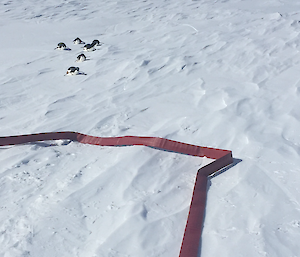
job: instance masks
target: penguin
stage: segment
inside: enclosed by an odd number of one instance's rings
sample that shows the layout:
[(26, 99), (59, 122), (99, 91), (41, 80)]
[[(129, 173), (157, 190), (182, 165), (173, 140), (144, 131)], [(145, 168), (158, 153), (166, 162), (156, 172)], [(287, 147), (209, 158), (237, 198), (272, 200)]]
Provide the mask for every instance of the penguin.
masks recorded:
[(84, 44), (86, 43), (81, 40), (81, 39), (77, 37), (77, 38), (73, 40), (73, 43), (76, 44)]
[(56, 49), (63, 50), (67, 49), (67, 47), (65, 43), (61, 42), (57, 44), (59, 45), (56, 47)]
[(97, 49), (95, 49), (93, 44), (86, 44), (83, 49), (85, 51), (94, 51)]
[(90, 44), (87, 44), (85, 45), (83, 50), (86, 51), (94, 51), (97, 50), (93, 47), (95, 46), (101, 46), (101, 42), (100, 44), (99, 40), (92, 40), (94, 41)]
[(86, 60), (86, 56), (83, 54), (79, 54), (81, 55), (78, 55), (76, 62), (82, 62)]
[(101, 42), (100, 44), (99, 40), (93, 40), (92, 45), (101, 46)]
[(69, 68), (66, 73), (66, 75), (78, 75), (79, 73), (79, 67), (72, 67), (74, 66), (70, 67)]

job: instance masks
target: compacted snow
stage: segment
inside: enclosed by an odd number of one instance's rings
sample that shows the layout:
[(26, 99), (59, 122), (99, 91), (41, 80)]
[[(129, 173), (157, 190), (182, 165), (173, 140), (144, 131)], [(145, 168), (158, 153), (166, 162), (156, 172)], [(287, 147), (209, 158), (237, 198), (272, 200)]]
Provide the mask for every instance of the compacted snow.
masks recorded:
[[(210, 179), (205, 220), (199, 252), (200, 257), (300, 256), (300, 133), (300, 2), (295, 0), (269, 0), (185, 1), (181, 0), (109, 1), (8, 0), (0, 2), (0, 90), (0, 136), (5, 136), (54, 131), (75, 131), (95, 136), (150, 136), (166, 138), (192, 144), (232, 150), (235, 165)], [(0, 148), (0, 257), (34, 256), (135, 257), (178, 256), (197, 170), (211, 160), (161, 151), (144, 147), (104, 147), (85, 145), (67, 141), (55, 141)], [(90, 44), (95, 38), (104, 44), (89, 52), (83, 52), (83, 44), (73, 44), (73, 40), (78, 37)], [(80, 67), (79, 76), (65, 76), (70, 66)], [(63, 50), (55, 49), (61, 41), (71, 49)], [(75, 62), (80, 53), (86, 54), (87, 61)]]

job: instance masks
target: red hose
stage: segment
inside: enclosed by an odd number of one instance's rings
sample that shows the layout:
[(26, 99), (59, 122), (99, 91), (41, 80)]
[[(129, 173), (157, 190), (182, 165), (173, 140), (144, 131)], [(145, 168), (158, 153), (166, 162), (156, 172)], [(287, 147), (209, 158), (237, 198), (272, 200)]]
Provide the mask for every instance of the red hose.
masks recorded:
[(207, 188), (207, 177), (222, 168), (232, 163), (233, 161), (231, 151), (219, 149), (203, 147), (170, 140), (162, 138), (152, 137), (138, 137), (134, 136), (114, 137), (96, 137), (74, 132), (48, 132), (50, 133), (45, 133), (22, 135), (16, 136), (0, 137), (0, 146), (23, 144), (31, 142), (53, 140), (71, 140), (86, 144), (106, 146), (120, 146), (141, 145), (188, 155), (203, 157), (205, 156), (211, 159), (215, 159), (215, 161), (199, 169), (197, 175), (185, 231), (183, 238), (179, 257), (197, 257), (198, 255), (199, 247), (203, 225), (206, 202)]

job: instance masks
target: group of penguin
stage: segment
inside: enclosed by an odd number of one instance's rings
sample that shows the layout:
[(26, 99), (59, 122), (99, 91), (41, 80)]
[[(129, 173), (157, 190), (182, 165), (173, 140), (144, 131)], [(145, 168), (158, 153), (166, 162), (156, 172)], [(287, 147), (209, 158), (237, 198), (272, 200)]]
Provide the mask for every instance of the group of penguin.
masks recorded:
[[(77, 38), (73, 40), (73, 43), (76, 44), (85, 44), (82, 50), (90, 52), (91, 51), (96, 51), (95, 46), (100, 46), (103, 44), (98, 41), (100, 40), (92, 40), (94, 41), (90, 44), (86, 44), (81, 39), (77, 37)], [(65, 75), (76, 75), (80, 74), (83, 75), (87, 75), (84, 73), (80, 73), (79, 71), (79, 67), (77, 67), (71, 66), (73, 67), (69, 67)], [(71, 50), (71, 49), (67, 47), (65, 43), (61, 42), (60, 42), (55, 49), (62, 50)], [(82, 62), (86, 60), (86, 56), (82, 53), (83, 54), (78, 55), (76, 62)]]

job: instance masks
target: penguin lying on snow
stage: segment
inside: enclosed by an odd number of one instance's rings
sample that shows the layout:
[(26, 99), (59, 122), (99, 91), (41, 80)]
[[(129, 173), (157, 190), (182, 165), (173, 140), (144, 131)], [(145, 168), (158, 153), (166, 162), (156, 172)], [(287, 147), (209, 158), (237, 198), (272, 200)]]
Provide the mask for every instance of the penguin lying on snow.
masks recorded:
[(98, 41), (100, 40), (93, 40), (92, 44), (96, 45), (97, 46), (101, 46), (103, 44)]
[(83, 49), (85, 51), (95, 51), (96, 49), (95, 50), (94, 45), (90, 44), (86, 44)]
[(54, 49), (65, 50), (71, 50), (71, 49), (67, 47), (65, 43), (61, 42), (57, 44), (59, 45)]
[(62, 50), (66, 49), (66, 44), (62, 42), (58, 43), (58, 46), (55, 48), (58, 49)]
[(79, 38), (77, 37), (74, 41), (73, 39), (73, 43), (76, 44), (85, 44), (85, 42), (84, 42)]
[(78, 75), (79, 73), (79, 67), (72, 67), (74, 66), (70, 67), (69, 68), (66, 73), (66, 75)]
[(81, 55), (78, 55), (76, 62), (82, 62), (86, 60), (86, 56), (83, 54), (79, 54)]
[(66, 73), (65, 75), (88, 75), (84, 73), (79, 71), (79, 67), (72, 67), (74, 66), (70, 67), (69, 68)]
[(94, 51), (97, 50), (93, 47), (95, 46), (101, 46), (101, 42), (100, 44), (99, 40), (95, 40), (90, 44), (86, 44), (83, 49), (85, 51)]

